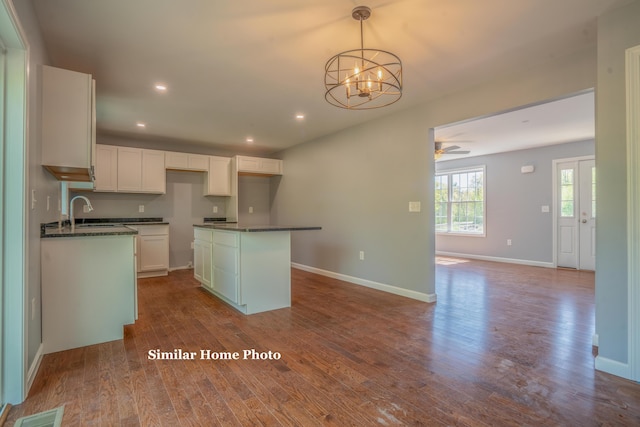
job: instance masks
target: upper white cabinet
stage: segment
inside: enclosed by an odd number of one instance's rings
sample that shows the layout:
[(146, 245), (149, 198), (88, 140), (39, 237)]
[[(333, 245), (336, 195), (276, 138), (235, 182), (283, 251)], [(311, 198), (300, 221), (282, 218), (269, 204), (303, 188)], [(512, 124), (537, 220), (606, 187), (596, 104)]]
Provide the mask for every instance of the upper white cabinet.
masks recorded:
[(158, 193), (163, 195), (166, 191), (166, 182), (164, 156), (164, 151), (153, 150), (124, 147), (118, 147), (117, 187), (119, 192)]
[(41, 139), (42, 143), (42, 165), (54, 175), (58, 180), (75, 181), (92, 181), (93, 151), (95, 144), (95, 118), (94, 83), (91, 75), (42, 65), (42, 113)]
[(237, 162), (237, 169), (238, 173), (243, 174), (273, 175), (283, 175), (283, 164), (282, 160), (274, 159), (243, 156), (236, 156)]
[(204, 195), (223, 196), (227, 196), (231, 195), (231, 158), (212, 156), (208, 156), (208, 172), (205, 176)]
[(173, 152), (165, 152), (165, 169), (198, 171), (209, 171), (209, 156), (196, 154)]
[(101, 145), (96, 145), (95, 179), (94, 184), (94, 191), (109, 192), (113, 192), (117, 191), (117, 187), (118, 159), (117, 155), (118, 151), (118, 147), (99, 144)]

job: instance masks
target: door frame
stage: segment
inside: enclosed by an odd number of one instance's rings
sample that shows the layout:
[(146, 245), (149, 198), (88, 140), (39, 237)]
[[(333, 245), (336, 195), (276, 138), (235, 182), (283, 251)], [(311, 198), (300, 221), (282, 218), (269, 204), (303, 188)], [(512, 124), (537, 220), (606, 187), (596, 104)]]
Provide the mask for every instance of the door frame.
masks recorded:
[[(553, 247), (552, 254), (552, 261), (554, 269), (558, 267), (558, 234), (557, 230), (558, 224), (558, 212), (559, 208), (558, 203), (558, 179), (557, 168), (558, 164), (568, 162), (577, 162), (591, 160), (595, 160), (595, 154), (593, 155), (583, 156), (567, 158), (555, 159), (552, 160), (552, 227), (553, 228), (552, 235), (552, 243)], [(579, 267), (579, 252), (578, 255), (578, 260), (577, 267)]]
[(628, 257), (627, 278), (628, 306), (628, 374), (627, 378), (636, 381), (640, 381), (640, 318), (640, 179), (640, 172), (638, 168), (640, 162), (640, 45), (626, 50), (626, 77), (627, 99), (627, 231), (629, 237), (627, 243)]
[(5, 69), (4, 116), (4, 139), (0, 141), (0, 148), (4, 153), (0, 170), (1, 193), (4, 198), (4, 206), (11, 206), (11, 209), (2, 209), (1, 239), (2, 250), (1, 255), (4, 268), (1, 272), (0, 288), (4, 288), (1, 312), (3, 327), (7, 333), (3, 334), (1, 348), (2, 377), (0, 387), (3, 403), (15, 404), (20, 403), (25, 399), (27, 391), (27, 303), (27, 226), (27, 156), (28, 106), (27, 85), (29, 50), (25, 33), (20, 25), (17, 13), (11, 0), (0, 0), (0, 37), (5, 47)]

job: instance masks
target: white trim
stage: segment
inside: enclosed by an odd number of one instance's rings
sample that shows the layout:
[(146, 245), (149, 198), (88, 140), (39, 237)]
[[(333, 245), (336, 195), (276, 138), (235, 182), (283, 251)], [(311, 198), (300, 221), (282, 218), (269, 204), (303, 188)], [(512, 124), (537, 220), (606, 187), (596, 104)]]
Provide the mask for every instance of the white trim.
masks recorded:
[(628, 253), (628, 359), (629, 370), (627, 378), (636, 381), (640, 381), (640, 240), (640, 170), (640, 118), (640, 45), (626, 50), (627, 136), (627, 215)]
[(611, 359), (605, 358), (601, 356), (596, 356), (595, 361), (595, 369), (625, 378), (630, 378), (630, 372), (631, 370), (629, 364), (622, 363)]
[(597, 347), (599, 346), (599, 335), (596, 333), (594, 333), (592, 337), (592, 346)]
[(30, 367), (28, 371), (27, 378), (27, 385), (26, 389), (29, 391), (34, 381), (41, 363), (43, 356), (43, 344), (41, 343), (37, 351), (33, 362)]
[(497, 257), (471, 254), (456, 253), (450, 252), (436, 251), (436, 256), (447, 256), (451, 257), (471, 259), (487, 261), (506, 263), (540, 267), (549, 268), (555, 268), (556, 266), (551, 262), (547, 262), (528, 260)]
[[(568, 158), (554, 159), (552, 161), (552, 261), (553, 267), (557, 267), (557, 248), (558, 242), (557, 229), (558, 225), (557, 221), (558, 217), (557, 188), (558, 181), (557, 172), (558, 163), (573, 162), (577, 162), (591, 160), (595, 160), (595, 155), (588, 155), (586, 156), (581, 156)], [(579, 258), (576, 267), (579, 267)]]
[(182, 270), (193, 269), (193, 266), (185, 265), (187, 266), (183, 266), (173, 267), (168, 269), (168, 272), (174, 272), (172, 271)]
[(27, 88), (29, 47), (26, 41), (25, 33), (21, 27), (13, 3), (9, 0), (0, 0), (1, 19), (0, 34), (7, 49), (6, 54), (7, 79), (6, 104), (12, 108), (6, 110), (5, 129), (3, 181), (12, 185), (5, 185), (4, 192), (5, 206), (13, 206), (10, 210), (3, 209), (2, 238), (3, 252), (2, 256), (4, 265), (11, 267), (3, 270), (3, 283), (13, 285), (4, 287), (3, 313), (3, 330), (11, 332), (3, 334), (2, 357), (2, 398), (8, 403), (20, 403), (26, 398), (27, 362), (28, 355), (27, 344), (27, 318), (28, 312), (26, 275), (28, 256), (26, 251), (28, 230), (27, 205), (27, 173), (28, 169), (27, 144)]
[(291, 266), (297, 269), (317, 274), (336, 279), (386, 292), (406, 297), (424, 302), (431, 303), (436, 302), (437, 298), (436, 294), (427, 294), (391, 285), (385, 284), (351, 276), (325, 270), (292, 262)]

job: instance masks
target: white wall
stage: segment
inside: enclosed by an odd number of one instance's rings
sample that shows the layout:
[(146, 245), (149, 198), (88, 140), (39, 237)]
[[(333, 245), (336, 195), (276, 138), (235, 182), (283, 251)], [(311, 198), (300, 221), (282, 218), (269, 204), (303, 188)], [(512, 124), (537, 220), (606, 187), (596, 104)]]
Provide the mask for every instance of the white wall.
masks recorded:
[[(486, 236), (454, 236), (443, 234), (436, 234), (436, 251), (492, 258), (498, 258), (505, 261), (537, 265), (549, 265), (553, 264), (552, 174), (552, 160), (557, 159), (593, 155), (595, 151), (595, 141), (591, 140), (543, 147), (454, 160), (436, 162), (437, 172), (486, 165)], [(525, 165), (534, 165), (535, 173), (522, 174), (520, 168)], [(549, 206), (550, 212), (545, 214), (540, 210), (543, 205)], [(507, 239), (512, 239), (512, 246), (506, 246)]]

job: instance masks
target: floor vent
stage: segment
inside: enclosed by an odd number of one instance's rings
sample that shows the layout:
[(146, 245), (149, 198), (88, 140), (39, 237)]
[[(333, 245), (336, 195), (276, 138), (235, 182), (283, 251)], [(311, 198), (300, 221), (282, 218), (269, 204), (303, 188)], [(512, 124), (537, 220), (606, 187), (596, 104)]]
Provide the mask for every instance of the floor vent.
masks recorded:
[(64, 407), (62, 406), (51, 410), (28, 416), (18, 419), (14, 425), (14, 427), (60, 427), (62, 422)]

